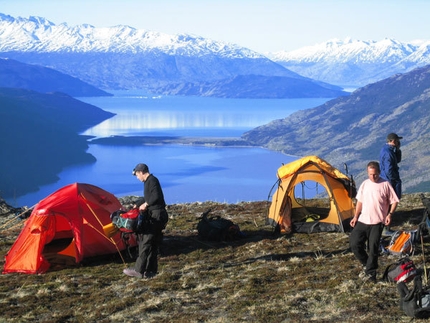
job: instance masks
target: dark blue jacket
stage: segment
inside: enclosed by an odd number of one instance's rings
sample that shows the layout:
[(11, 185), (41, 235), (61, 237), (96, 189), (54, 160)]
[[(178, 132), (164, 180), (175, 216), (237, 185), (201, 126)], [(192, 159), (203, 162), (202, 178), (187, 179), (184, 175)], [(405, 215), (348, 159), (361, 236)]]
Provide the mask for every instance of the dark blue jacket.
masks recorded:
[(401, 159), (401, 151), (395, 147), (386, 143), (382, 148), (380, 152), (380, 159), (379, 157), (381, 172), (380, 176), (388, 181), (393, 182), (400, 181), (399, 168), (398, 164)]
[(398, 164), (401, 160), (401, 150), (387, 143), (382, 148), (380, 152), (380, 164), (381, 172), (380, 176), (390, 182), (391, 185), (394, 189), (399, 199), (401, 198), (402, 192), (402, 184), (399, 173), (399, 169)]

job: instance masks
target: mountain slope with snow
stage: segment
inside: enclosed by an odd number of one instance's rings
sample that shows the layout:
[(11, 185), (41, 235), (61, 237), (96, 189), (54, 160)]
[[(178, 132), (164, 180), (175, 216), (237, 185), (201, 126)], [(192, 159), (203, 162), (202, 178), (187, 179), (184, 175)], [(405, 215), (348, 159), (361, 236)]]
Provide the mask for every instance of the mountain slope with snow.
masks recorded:
[(378, 81), (398, 73), (404, 73), (416, 68), (430, 64), (430, 41), (417, 41), (409, 43), (404, 43), (391, 39), (384, 39), (380, 41), (367, 41), (348, 39), (343, 40), (335, 39), (319, 44), (288, 52), (284, 51), (266, 54), (272, 60), (301, 75), (318, 80), (339, 85), (346, 85), (361, 86)]
[(43, 17), (15, 18), (0, 13), (0, 52), (18, 51), (33, 52), (68, 52), (81, 53), (88, 52), (135, 53), (143, 51), (159, 50), (167, 54), (173, 55), (177, 54), (193, 56), (202, 56), (214, 53), (218, 53), (222, 56), (233, 58), (264, 58), (264, 56), (248, 49), (233, 44), (213, 41), (202, 37), (184, 34), (170, 35), (158, 32), (143, 30), (138, 30), (129, 26), (122, 25), (108, 28), (98, 28), (87, 24), (71, 27), (64, 23), (56, 25)]
[[(228, 82), (233, 78), (242, 75), (254, 75), (300, 79), (313, 87), (317, 85), (323, 93), (324, 89), (340, 91), (339, 87), (310, 79), (289, 70), (258, 53), (234, 44), (215, 41), (197, 36), (184, 34), (172, 35), (143, 30), (138, 30), (128, 26), (118, 26), (107, 28), (96, 28), (90, 25), (82, 25), (70, 27), (65, 23), (57, 25), (41, 17), (17, 18), (0, 14), (0, 57), (10, 58), (23, 62), (52, 68), (103, 89), (109, 90), (122, 89), (145, 89), (157, 93), (160, 88), (171, 88), (173, 93), (180, 94), (178, 89), (182, 88), (184, 83), (199, 87), (201, 82), (207, 87), (210, 82)], [(262, 97), (268, 88), (260, 88)], [(219, 93), (225, 97), (228, 93)], [(326, 97), (332, 96), (327, 92)]]

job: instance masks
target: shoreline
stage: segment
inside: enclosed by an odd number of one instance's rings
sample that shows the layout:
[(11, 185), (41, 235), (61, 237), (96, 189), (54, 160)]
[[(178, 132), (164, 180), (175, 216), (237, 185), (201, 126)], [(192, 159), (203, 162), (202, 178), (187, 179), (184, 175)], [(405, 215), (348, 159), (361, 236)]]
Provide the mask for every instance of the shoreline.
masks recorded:
[(138, 145), (160, 145), (171, 144), (194, 145), (203, 146), (226, 147), (230, 146), (233, 147), (260, 147), (256, 145), (253, 145), (239, 137), (190, 137), (168, 136), (121, 136), (115, 135), (115, 136), (99, 138), (94, 138), (87, 141), (89, 145), (93, 144), (106, 145), (131, 146)]

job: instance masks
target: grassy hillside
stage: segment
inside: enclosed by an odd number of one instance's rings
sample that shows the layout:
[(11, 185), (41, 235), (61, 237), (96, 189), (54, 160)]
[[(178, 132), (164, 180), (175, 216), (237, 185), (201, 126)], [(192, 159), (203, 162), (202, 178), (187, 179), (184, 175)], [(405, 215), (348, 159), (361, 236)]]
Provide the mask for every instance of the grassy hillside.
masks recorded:
[[(349, 249), (347, 233), (292, 234), (287, 236), (274, 235), (271, 227), (264, 225), (269, 202), (244, 202), (236, 204), (225, 204), (208, 202), (170, 205), (168, 209), (170, 217), (159, 262), (159, 275), (150, 280), (133, 279), (122, 274), (123, 269), (135, 262), (124, 254), (124, 261), (117, 255), (90, 259), (83, 264), (74, 268), (57, 268), (42, 275), (29, 275), (13, 274), (0, 276), (0, 322), (214, 322), (411, 322), (410, 318), (401, 312), (398, 305), (399, 298), (394, 284), (380, 281), (375, 284), (362, 282), (358, 277), (360, 268)], [(231, 218), (247, 236), (241, 240), (217, 243), (197, 240), (198, 216), (210, 208), (211, 214)], [(424, 208), (417, 193), (404, 196), (393, 219), (395, 228), (414, 229), (421, 220)], [(1, 215), (0, 244), (1, 266), (3, 266), (3, 256), (9, 249), (22, 227), (22, 221), (12, 221), (13, 215)], [(413, 259), (418, 267), (424, 268), (423, 258), (428, 263), (430, 239), (427, 235), (424, 240), (424, 252), (419, 244)], [(379, 279), (386, 265), (396, 260), (393, 256), (382, 256), (380, 260)]]

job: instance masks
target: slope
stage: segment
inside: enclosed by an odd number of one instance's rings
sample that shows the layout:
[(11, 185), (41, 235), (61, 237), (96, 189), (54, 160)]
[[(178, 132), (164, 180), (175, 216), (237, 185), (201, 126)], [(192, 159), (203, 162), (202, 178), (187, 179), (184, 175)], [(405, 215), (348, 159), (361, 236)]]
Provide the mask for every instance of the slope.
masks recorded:
[(341, 167), (346, 162), (358, 181), (364, 180), (365, 175), (364, 171), (366, 163), (370, 160), (378, 160), (380, 148), (385, 142), (386, 135), (391, 132), (395, 132), (405, 137), (402, 141), (403, 160), (400, 165), (404, 188), (407, 192), (424, 191), (430, 190), (430, 173), (427, 168), (430, 163), (430, 148), (428, 144), (430, 140), (430, 65), (404, 74), (399, 74), (379, 82), (371, 84), (357, 90), (347, 97), (340, 97), (315, 108), (297, 112), (284, 119), (275, 121), (245, 133), (242, 138), (253, 144), (284, 152), (288, 154), (303, 156), (308, 155), (317, 155), (329, 161), (337, 167)]
[(44, 93), (51, 92), (63, 92), (71, 96), (77, 97), (98, 96), (109, 96), (112, 95), (78, 79), (54, 70), (50, 68), (22, 63), (12, 59), (0, 59), (0, 87), (19, 88), (32, 90)]
[(114, 115), (61, 93), (45, 94), (22, 89), (0, 88), (0, 143), (3, 153), (0, 163), (0, 196), (5, 197), (11, 197), (35, 191), (39, 186), (56, 180), (56, 175), (63, 167), (79, 163), (95, 162), (95, 158), (85, 152), (88, 148), (85, 137), (76, 134)]

